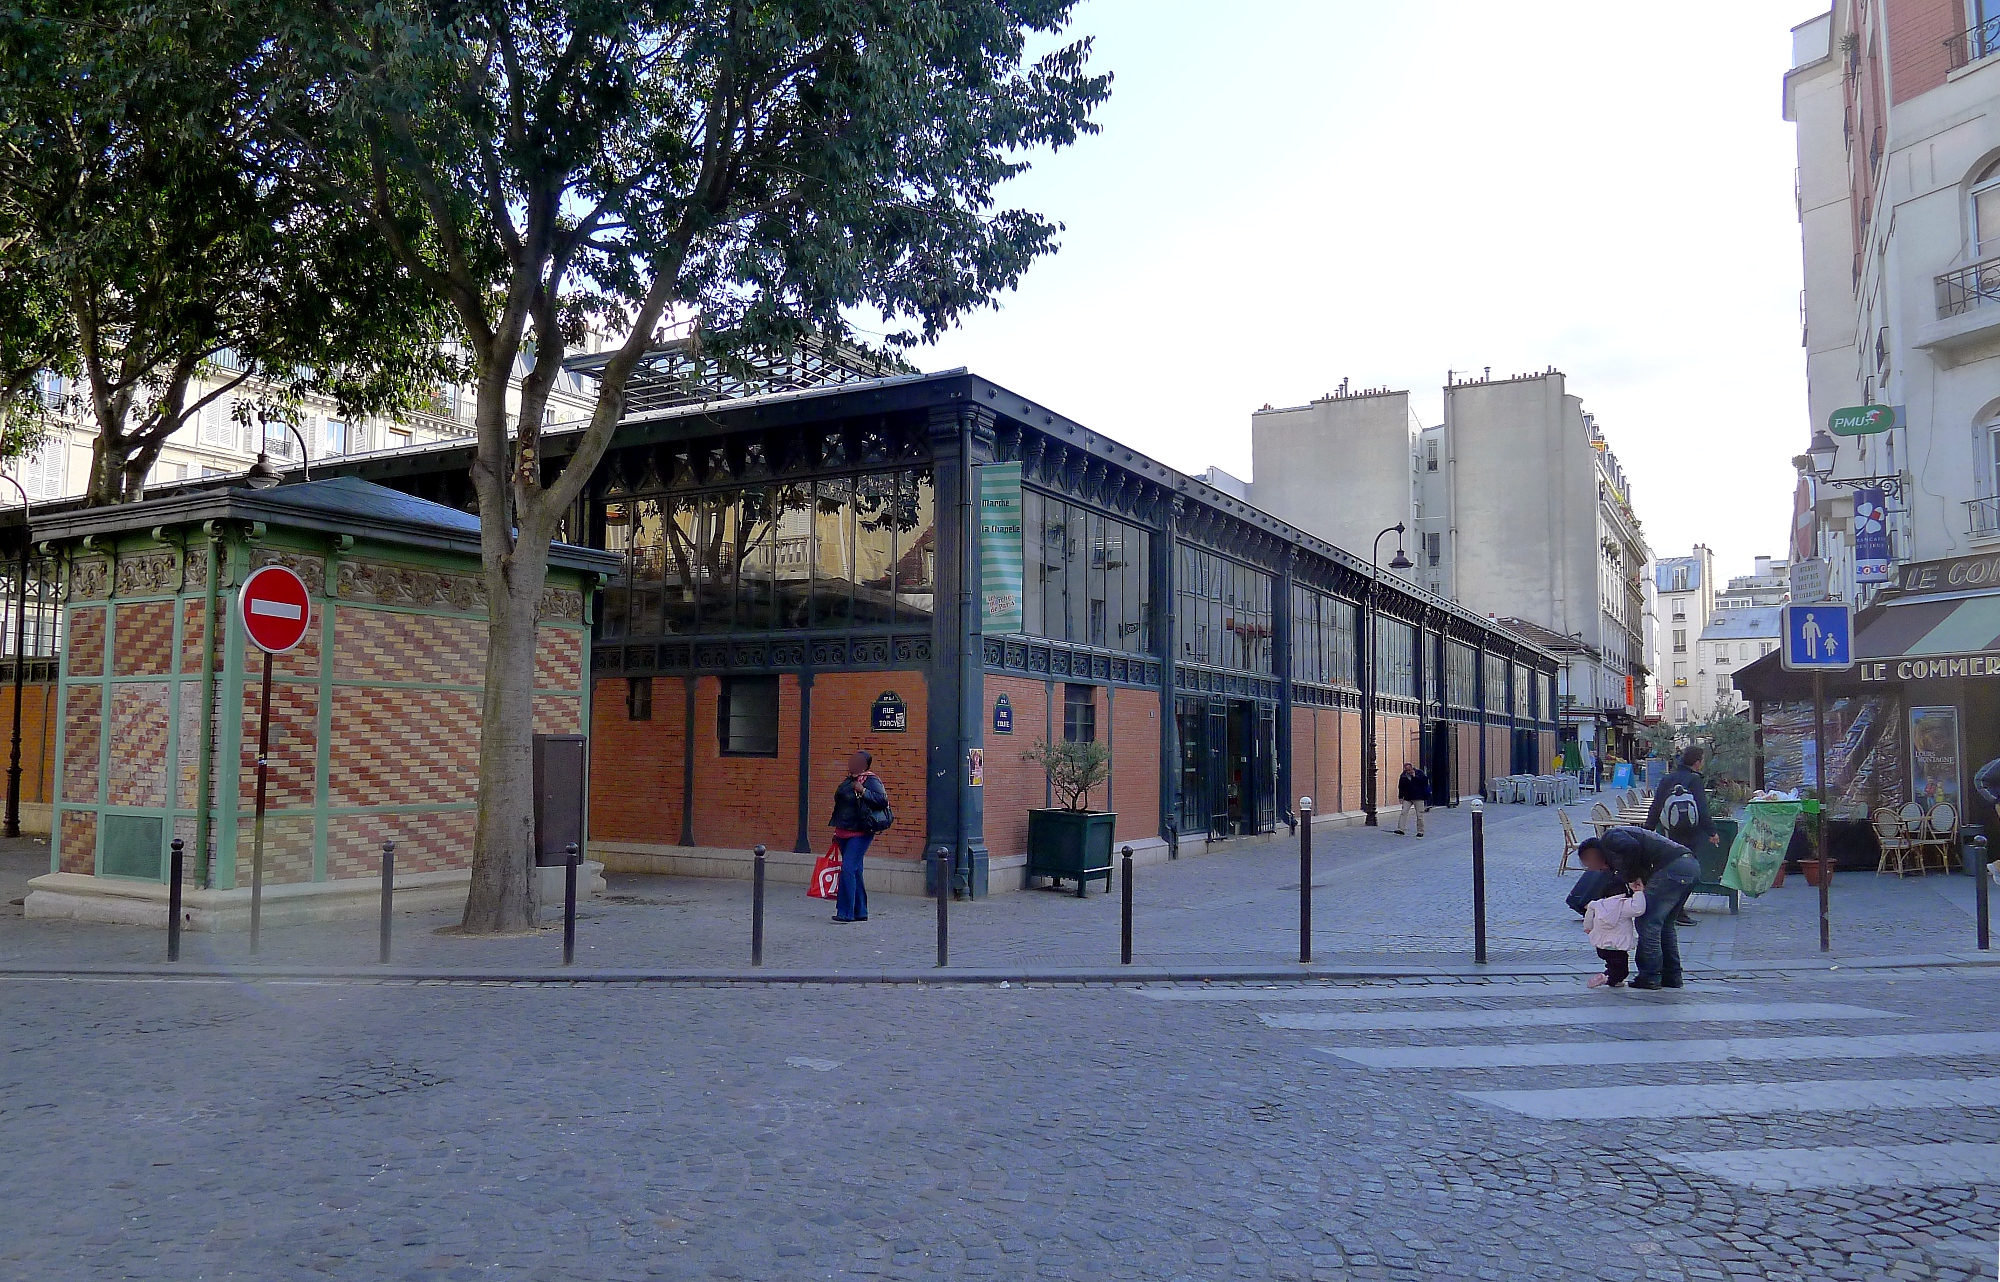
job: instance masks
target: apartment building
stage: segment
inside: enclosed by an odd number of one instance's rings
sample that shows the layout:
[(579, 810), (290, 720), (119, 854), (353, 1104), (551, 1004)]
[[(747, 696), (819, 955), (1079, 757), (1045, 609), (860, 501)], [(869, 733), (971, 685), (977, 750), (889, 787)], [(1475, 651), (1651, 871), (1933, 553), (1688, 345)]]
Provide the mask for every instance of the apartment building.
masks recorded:
[(1653, 584), (1659, 600), (1660, 622), (1652, 666), (1662, 694), (1655, 714), (1679, 726), (1699, 717), (1705, 706), (1694, 685), (1699, 642), (1714, 615), (1716, 596), (1712, 549), (1697, 543), (1689, 555), (1659, 559), (1653, 567)]

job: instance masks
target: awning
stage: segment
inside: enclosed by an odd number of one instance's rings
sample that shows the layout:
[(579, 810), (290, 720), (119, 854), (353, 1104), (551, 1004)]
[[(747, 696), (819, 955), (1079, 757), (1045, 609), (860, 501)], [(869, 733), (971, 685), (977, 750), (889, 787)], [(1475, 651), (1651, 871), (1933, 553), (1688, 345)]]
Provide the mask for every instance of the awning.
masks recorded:
[[(1956, 594), (1889, 601), (1862, 614), (1855, 643), (1856, 667), (1826, 679), (1829, 692), (1852, 692), (1889, 683), (1951, 679), (2000, 679), (2000, 593)], [(1770, 701), (1810, 698), (1811, 679), (1808, 673), (1784, 671), (1775, 651), (1738, 671), (1734, 679), (1737, 690), (1752, 700)]]

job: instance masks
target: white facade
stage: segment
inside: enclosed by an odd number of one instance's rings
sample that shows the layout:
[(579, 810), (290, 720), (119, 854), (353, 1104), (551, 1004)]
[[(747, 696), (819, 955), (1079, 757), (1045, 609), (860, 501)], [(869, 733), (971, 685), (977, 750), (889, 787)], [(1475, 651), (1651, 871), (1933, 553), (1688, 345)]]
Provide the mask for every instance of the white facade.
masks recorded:
[(1700, 639), (1714, 614), (1716, 594), (1712, 549), (1698, 543), (1688, 556), (1663, 558), (1654, 565), (1653, 583), (1659, 599), (1659, 631), (1652, 665), (1662, 693), (1658, 715), (1677, 726), (1698, 719), (1705, 706), (1695, 686)]
[[(1350, 393), (1344, 388), (1302, 406), (1259, 410), (1252, 415), (1252, 501), (1261, 508), (1360, 557), (1372, 556), (1380, 532), (1412, 521), (1411, 445), (1414, 423), (1407, 391), (1375, 389)], [(1396, 534), (1382, 537), (1380, 558), (1385, 567), (1393, 558)], [(1404, 544), (1407, 555), (1420, 562), (1411, 544)], [(1422, 586), (1421, 570), (1407, 575)]]
[[(1887, 502), (1892, 558), (1897, 561), (1932, 560), (2000, 546), (2000, 55), (2000, 25), (1977, 26), (1996, 11), (1937, 0), (1837, 0), (1828, 13), (1794, 29), (1794, 65), (1784, 80), (1784, 117), (1797, 123), (1798, 188), (1805, 280), (1801, 309), (1812, 429), (1826, 428), (1833, 410), (1871, 404), (1902, 408), (1905, 425), (1878, 435), (1840, 437), (1834, 478), (1886, 477), (1902, 491)], [(1821, 484), (1816, 554), (1829, 558), (1832, 591), (1851, 600), (1871, 590), (1854, 582), (1852, 490)]]
[(1697, 674), (1690, 690), (1690, 703), (1699, 703), (1695, 721), (1711, 714), (1733, 714), (1748, 705), (1734, 688), (1732, 677), (1737, 670), (1776, 648), (1780, 638), (1780, 608), (1772, 604), (1720, 610), (1700, 635), (1697, 652)]

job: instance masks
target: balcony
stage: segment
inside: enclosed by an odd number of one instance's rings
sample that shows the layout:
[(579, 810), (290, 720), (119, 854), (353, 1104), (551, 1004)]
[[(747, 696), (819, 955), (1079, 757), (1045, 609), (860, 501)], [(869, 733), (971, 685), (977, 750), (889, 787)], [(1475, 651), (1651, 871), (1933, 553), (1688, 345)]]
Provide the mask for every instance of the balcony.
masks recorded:
[(1949, 70), (1955, 71), (2000, 51), (2000, 17), (1992, 17), (1943, 41), (1947, 53)]
[(1934, 277), (1934, 297), (1937, 320), (1919, 328), (1910, 346), (1931, 354), (1943, 368), (1950, 368), (1969, 360), (2000, 354), (2000, 307), (1993, 305), (2000, 302), (2000, 256), (1988, 256), (1965, 266)]
[(1969, 537), (1975, 541), (2000, 540), (2000, 496), (1994, 496), (1967, 501)]

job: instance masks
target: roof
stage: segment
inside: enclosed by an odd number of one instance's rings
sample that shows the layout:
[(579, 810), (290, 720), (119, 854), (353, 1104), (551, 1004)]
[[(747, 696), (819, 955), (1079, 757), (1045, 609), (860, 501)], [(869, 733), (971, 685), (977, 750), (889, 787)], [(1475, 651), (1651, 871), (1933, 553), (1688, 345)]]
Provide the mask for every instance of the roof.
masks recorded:
[(1781, 633), (1780, 613), (1782, 606), (1753, 606), (1718, 610), (1700, 634), (1699, 640), (1776, 639)]
[[(353, 477), (346, 476), (261, 490), (235, 488), (179, 493), (137, 503), (78, 509), (34, 519), (33, 531), (40, 542), (222, 520), (252, 521), (296, 529), (457, 551), (476, 557), (480, 554), (479, 520), (471, 514)], [(550, 565), (569, 569), (611, 571), (621, 563), (619, 555), (557, 542), (551, 550)]]
[(1555, 654), (1584, 654), (1594, 659), (1599, 657), (1599, 652), (1576, 636), (1567, 636), (1527, 620), (1514, 617), (1488, 619), (1490, 625), (1519, 637), (1540, 648)]

